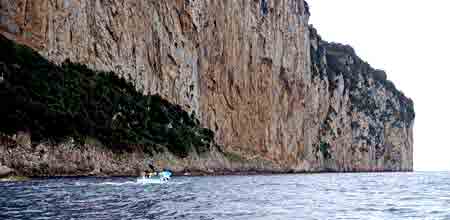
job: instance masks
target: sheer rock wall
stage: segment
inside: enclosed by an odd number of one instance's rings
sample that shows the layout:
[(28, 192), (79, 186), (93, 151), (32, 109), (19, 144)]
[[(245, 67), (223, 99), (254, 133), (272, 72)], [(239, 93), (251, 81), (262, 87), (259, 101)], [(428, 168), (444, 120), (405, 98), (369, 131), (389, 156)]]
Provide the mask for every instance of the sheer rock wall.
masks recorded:
[(413, 126), (414, 113), (412, 103), (387, 80), (384, 72), (372, 69), (369, 65), (357, 57), (351, 47), (324, 42), (308, 23), (309, 13), (308, 6), (304, 0), (260, 0), (238, 1), (175, 0), (171, 1), (153, 0), (0, 0), (0, 32), (10, 38), (39, 50), (44, 55), (57, 63), (67, 59), (83, 63), (97, 69), (114, 71), (134, 83), (137, 89), (145, 93), (158, 93), (197, 115), (203, 124), (216, 132), (216, 140), (226, 151), (236, 153), (250, 160), (256, 157), (273, 162), (277, 171), (351, 171), (412, 170)]

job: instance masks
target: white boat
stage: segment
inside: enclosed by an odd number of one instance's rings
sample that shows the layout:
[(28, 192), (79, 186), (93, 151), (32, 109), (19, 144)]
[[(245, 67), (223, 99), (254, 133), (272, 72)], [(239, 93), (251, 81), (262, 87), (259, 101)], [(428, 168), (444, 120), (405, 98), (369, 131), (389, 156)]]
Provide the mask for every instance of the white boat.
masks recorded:
[(137, 179), (137, 183), (144, 184), (161, 184), (166, 183), (170, 180), (172, 173), (169, 171), (163, 171), (161, 172), (160, 172), (156, 175), (148, 177), (141, 177)]

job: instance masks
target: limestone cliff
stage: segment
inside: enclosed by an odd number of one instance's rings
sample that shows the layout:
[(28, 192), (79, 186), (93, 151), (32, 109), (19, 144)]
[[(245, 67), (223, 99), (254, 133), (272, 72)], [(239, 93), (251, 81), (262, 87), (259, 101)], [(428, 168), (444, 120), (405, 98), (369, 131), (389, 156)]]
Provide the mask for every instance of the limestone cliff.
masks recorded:
[(315, 143), (325, 160), (321, 161), (322, 167), (331, 170), (343, 170), (354, 171), (365, 170), (376, 171), (387, 170), (396, 171), (413, 169), (413, 123), (415, 115), (413, 108), (413, 102), (396, 89), (392, 82), (388, 81), (384, 71), (374, 69), (356, 55), (353, 49), (349, 46), (322, 41), (314, 28), (310, 27), (312, 73), (319, 86), (318, 90), (323, 94), (325, 110), (321, 115), (319, 133), (319, 140)]
[(358, 57), (350, 47), (322, 41), (314, 29), (308, 25), (309, 10), (305, 0), (262, 0), (238, 1), (176, 0), (172, 1), (152, 0), (147, 1), (107, 0), (0, 0), (0, 32), (10, 38), (39, 50), (41, 54), (58, 63), (68, 58), (101, 70), (112, 70), (133, 83), (139, 91), (152, 94), (157, 93), (171, 101), (180, 105), (200, 118), (201, 124), (215, 131), (217, 143), (224, 146), (225, 151), (239, 154), (248, 159), (255, 157), (274, 163), (277, 169), (287, 171), (343, 171), (412, 170), (413, 135), (412, 130), (414, 117), (413, 104), (387, 80), (384, 72), (372, 68)]

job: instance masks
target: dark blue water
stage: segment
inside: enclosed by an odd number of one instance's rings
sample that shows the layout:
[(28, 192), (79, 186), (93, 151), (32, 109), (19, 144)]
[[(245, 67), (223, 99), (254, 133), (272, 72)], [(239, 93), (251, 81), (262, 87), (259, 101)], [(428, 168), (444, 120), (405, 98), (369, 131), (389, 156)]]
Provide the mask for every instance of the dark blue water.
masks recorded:
[(63, 178), (41, 179), (19, 183), (0, 183), (0, 219), (242, 219), (246, 220), (257, 219), (407, 219), (450, 219), (450, 173), (425, 172), (415, 173), (327, 174), (295, 175), (251, 176), (191, 177), (175, 177), (167, 184), (139, 185), (134, 178)]

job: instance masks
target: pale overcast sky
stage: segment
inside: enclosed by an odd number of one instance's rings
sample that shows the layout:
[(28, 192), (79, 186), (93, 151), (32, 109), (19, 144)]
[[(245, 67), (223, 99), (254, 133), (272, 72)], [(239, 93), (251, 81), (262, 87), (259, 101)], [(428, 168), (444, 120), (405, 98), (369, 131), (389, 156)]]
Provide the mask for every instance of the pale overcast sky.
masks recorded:
[(450, 170), (450, 91), (450, 66), (450, 55), (450, 1), (443, 0), (318, 0), (309, 0), (311, 14), (310, 23), (316, 27), (324, 40), (350, 44), (361, 58), (376, 68), (385, 70), (390, 80), (409, 97), (413, 99), (415, 104), (416, 118), (414, 126), (414, 167), (416, 171), (427, 170)]

